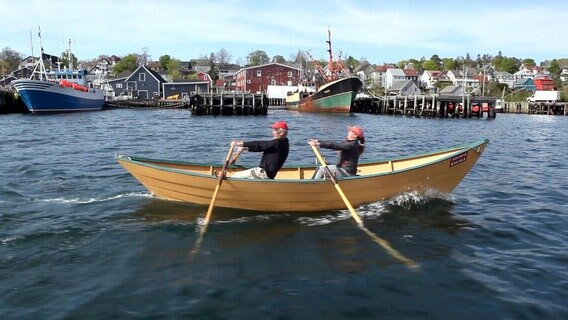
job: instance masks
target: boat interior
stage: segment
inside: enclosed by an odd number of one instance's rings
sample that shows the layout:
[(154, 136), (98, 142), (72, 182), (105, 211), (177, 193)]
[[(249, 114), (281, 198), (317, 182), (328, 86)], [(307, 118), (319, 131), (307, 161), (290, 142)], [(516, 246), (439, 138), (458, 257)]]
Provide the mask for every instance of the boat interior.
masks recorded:
[[(458, 147), (457, 148), (445, 150), (444, 151), (394, 159), (386, 159), (382, 161), (374, 162), (361, 162), (358, 166), (358, 176), (385, 174), (418, 167), (438, 161), (458, 154), (469, 150), (468, 148)], [(141, 159), (140, 161), (150, 164), (189, 172), (199, 174), (216, 176), (222, 171), (222, 166), (218, 165), (213, 165), (197, 164), (177, 162), (165, 162), (165, 161)], [(276, 176), (276, 180), (284, 179), (288, 180), (307, 179), (311, 179), (316, 171), (317, 167), (313, 166), (299, 167), (283, 167)], [(235, 172), (243, 170), (248, 168), (238, 165), (232, 165), (227, 168), (227, 177), (229, 177)]]

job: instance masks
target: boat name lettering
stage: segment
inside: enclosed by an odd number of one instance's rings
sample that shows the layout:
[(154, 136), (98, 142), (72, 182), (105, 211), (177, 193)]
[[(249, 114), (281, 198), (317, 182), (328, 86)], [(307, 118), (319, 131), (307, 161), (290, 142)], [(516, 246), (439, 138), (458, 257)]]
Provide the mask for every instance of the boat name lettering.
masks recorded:
[(465, 152), (451, 158), (450, 165), (450, 167), (452, 167), (466, 161), (467, 159), (467, 152)]

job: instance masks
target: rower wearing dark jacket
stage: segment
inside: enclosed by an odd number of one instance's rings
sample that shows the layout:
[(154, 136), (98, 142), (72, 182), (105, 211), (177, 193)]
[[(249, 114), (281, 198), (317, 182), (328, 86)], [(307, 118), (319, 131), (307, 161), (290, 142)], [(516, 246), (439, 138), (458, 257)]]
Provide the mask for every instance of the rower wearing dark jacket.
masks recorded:
[(272, 140), (254, 141), (232, 141), (231, 146), (236, 147), (245, 148), (249, 151), (256, 152), (263, 152), (259, 166), (246, 170), (234, 173), (231, 177), (238, 178), (269, 179), (274, 179), (277, 173), (282, 167), (286, 160), (289, 152), (289, 142), (287, 137), (288, 129), (287, 123), (283, 121), (275, 122), (272, 126), (271, 125), (273, 138)]
[[(324, 148), (336, 150), (340, 151), (337, 166), (327, 166), (335, 177), (342, 177), (353, 176), (357, 174), (357, 168), (359, 157), (363, 153), (365, 145), (365, 139), (363, 129), (357, 125), (352, 127), (348, 127), (348, 131), (346, 140), (342, 142), (324, 141), (320, 141), (316, 139), (310, 139), (308, 143), (311, 146), (317, 146)], [(316, 179), (320, 179), (326, 176), (325, 170), (322, 166), (315, 174), (313, 178)]]

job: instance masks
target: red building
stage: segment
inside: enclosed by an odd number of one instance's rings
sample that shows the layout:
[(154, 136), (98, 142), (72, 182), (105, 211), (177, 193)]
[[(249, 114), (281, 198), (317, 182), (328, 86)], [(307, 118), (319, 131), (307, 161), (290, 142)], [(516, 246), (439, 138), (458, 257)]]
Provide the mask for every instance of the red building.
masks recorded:
[(266, 92), (269, 85), (286, 86), (294, 86), (298, 85), (300, 69), (298, 68), (279, 63), (269, 63), (261, 65), (247, 67), (239, 70), (236, 74), (236, 78), (235, 89), (241, 91), (257, 93)]
[(536, 90), (544, 90), (546, 91), (551, 90), (555, 90), (554, 81), (550, 77), (546, 75), (541, 74), (536, 76), (533, 80), (535, 84)]

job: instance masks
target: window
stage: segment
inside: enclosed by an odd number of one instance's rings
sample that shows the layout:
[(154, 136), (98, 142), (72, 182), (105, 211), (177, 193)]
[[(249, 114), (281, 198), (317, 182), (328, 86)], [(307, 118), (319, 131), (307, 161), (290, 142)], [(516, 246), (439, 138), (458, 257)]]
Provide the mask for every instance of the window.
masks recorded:
[(139, 81), (145, 81), (145, 73), (140, 73), (139, 76)]
[(251, 80), (250, 79), (246, 81), (247, 84), (251, 84)]
[(261, 77), (262, 75), (262, 71), (261, 70), (257, 70), (257, 77)]
[(288, 71), (288, 77), (291, 78), (292, 76), (292, 71)]
[(121, 89), (123, 86), (123, 84), (121, 83), (117, 83), (116, 86), (117, 89)]

